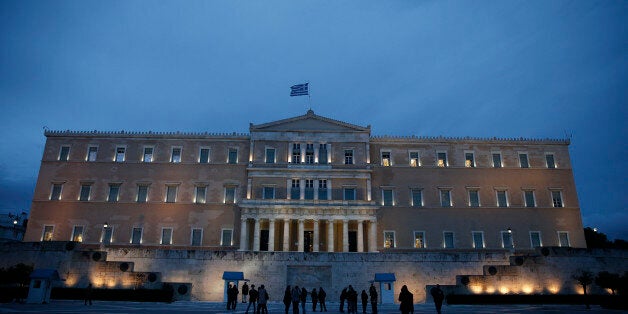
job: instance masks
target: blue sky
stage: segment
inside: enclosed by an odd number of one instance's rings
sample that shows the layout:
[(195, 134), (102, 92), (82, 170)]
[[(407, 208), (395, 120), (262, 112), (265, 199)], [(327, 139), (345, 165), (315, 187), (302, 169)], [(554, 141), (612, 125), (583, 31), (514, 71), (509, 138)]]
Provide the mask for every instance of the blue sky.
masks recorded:
[(45, 140), (42, 127), (59, 130), (123, 130), (247, 132), (249, 123), (261, 123), (303, 114), (309, 106), (307, 97), (289, 97), (289, 85), (310, 81), (312, 107), (317, 114), (360, 125), (372, 125), (373, 135), (401, 135), (562, 138), (572, 135), (571, 156), (584, 225), (598, 228), (612, 238), (628, 239), (628, 197), (624, 190), (626, 181), (628, 78), (628, 1), (15, 1), (0, 1), (0, 208), (14, 213), (29, 208)]

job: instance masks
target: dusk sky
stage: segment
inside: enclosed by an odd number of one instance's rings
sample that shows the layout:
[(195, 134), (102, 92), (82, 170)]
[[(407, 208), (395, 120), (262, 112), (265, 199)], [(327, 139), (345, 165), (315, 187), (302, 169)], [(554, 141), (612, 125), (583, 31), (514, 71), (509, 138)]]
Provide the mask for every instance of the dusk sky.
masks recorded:
[(0, 208), (5, 212), (18, 213), (29, 208), (45, 142), (43, 127), (55, 130), (248, 132), (249, 123), (263, 123), (304, 114), (309, 107), (308, 97), (289, 97), (289, 86), (309, 81), (311, 90), (311, 106), (316, 114), (363, 126), (372, 125), (372, 135), (465, 136), (484, 137), (571, 138), (570, 152), (584, 225), (598, 228), (612, 238), (628, 239), (627, 147), (628, 63), (628, 1), (202, 1), (4, 1), (0, 1)]

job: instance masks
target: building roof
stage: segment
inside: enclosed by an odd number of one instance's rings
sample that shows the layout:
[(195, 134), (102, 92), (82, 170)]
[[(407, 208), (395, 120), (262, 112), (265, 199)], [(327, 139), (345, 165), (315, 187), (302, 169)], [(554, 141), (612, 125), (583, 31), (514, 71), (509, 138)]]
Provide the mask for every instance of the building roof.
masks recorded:
[(244, 280), (243, 272), (237, 272), (225, 271), (223, 274), (222, 279), (225, 280)]
[(396, 281), (396, 278), (394, 273), (376, 273), (374, 278), (374, 282), (392, 282)]
[(317, 131), (348, 132), (365, 132), (370, 134), (370, 125), (366, 127), (356, 125), (340, 121), (317, 115), (310, 108), (305, 115), (298, 116), (262, 124), (256, 125), (250, 123), (250, 132), (260, 131), (265, 132), (306, 131)]

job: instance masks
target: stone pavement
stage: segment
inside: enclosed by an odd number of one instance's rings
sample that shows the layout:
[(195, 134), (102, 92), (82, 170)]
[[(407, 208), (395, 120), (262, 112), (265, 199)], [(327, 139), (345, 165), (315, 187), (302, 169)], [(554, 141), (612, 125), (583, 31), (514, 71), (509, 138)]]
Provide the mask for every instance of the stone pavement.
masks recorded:
[[(67, 300), (52, 300), (51, 304), (20, 304), (14, 303), (0, 304), (0, 313), (53, 313), (62, 314), (85, 313), (113, 313), (117, 314), (150, 312), (151, 314), (166, 313), (202, 313), (215, 314), (222, 313), (245, 314), (246, 304), (239, 303), (235, 311), (227, 311), (225, 303), (217, 302), (206, 302), (180, 301), (168, 304), (168, 303), (97, 301), (91, 306), (84, 306), (83, 301)], [(582, 305), (515, 305), (443, 305), (442, 314), (459, 313), (476, 313), (480, 314), (505, 313), (509, 314), (522, 313), (589, 313), (593, 314), (602, 313), (628, 313), (627, 311), (613, 310), (607, 310), (595, 305), (589, 311)], [(415, 304), (415, 314), (430, 313), (436, 313), (432, 303), (426, 304)], [(284, 306), (280, 303), (268, 303), (269, 314), (284, 314)], [(379, 314), (393, 313), (399, 313), (397, 304), (380, 306)], [(337, 301), (328, 304), (329, 313), (339, 313)], [(306, 314), (313, 314), (310, 303), (307, 303)]]

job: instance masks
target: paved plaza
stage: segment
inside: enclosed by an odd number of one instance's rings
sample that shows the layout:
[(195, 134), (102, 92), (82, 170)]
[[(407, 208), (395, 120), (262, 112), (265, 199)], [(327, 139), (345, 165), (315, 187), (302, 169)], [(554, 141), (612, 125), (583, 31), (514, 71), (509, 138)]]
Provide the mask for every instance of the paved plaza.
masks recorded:
[[(201, 302), (181, 301), (168, 304), (169, 303), (99, 301), (95, 301), (92, 306), (84, 306), (83, 301), (63, 300), (54, 300), (49, 304), (19, 304), (15, 303), (5, 304), (0, 304), (0, 313), (113, 313), (117, 314), (134, 313), (148, 313), (154, 314), (161, 313), (223, 313), (244, 314), (246, 309), (246, 304), (239, 303), (235, 311), (227, 311), (225, 303), (218, 302)], [(495, 313), (505, 313), (509, 314), (522, 313), (627, 313), (627, 311), (613, 310), (607, 310), (595, 305), (589, 311), (582, 305), (447, 305), (443, 305), (442, 314), (459, 313), (480, 313), (484, 314)], [(424, 313), (435, 313), (434, 304), (415, 304), (415, 314)], [(284, 306), (280, 303), (269, 303), (268, 309), (270, 313), (284, 314)], [(379, 313), (399, 313), (398, 305), (384, 305), (380, 307)], [(339, 313), (337, 302), (328, 304), (329, 313)], [(311, 304), (307, 303), (306, 314), (311, 314)]]

